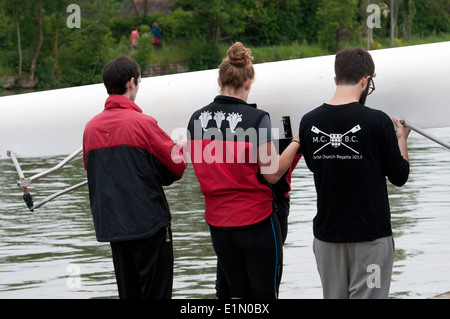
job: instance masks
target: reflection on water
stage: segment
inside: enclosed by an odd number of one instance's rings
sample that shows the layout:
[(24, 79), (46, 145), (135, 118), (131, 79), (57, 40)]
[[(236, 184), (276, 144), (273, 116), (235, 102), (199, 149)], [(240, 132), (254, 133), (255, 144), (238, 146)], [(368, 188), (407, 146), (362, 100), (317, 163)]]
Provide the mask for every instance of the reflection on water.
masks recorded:
[[(1, 160), (0, 166), (0, 298), (118, 298), (109, 244), (96, 242), (89, 207), (87, 187), (58, 198), (33, 212), (28, 210), (22, 200), (22, 193), (15, 185), (19, 176), (10, 160)], [(392, 298), (426, 298), (449, 290), (450, 238), (448, 231), (450, 227), (450, 151), (414, 133), (410, 137), (409, 145), (412, 167), (409, 183), (401, 188), (389, 187), (396, 253), (391, 291)], [(182, 180), (165, 189), (173, 215), (174, 250), (175, 256), (174, 298), (214, 298), (214, 286), (216, 259), (210, 240), (209, 230), (204, 220), (203, 211), (204, 204), (195, 175), (190, 166)], [(293, 175), (289, 232), (284, 251), (284, 271), (279, 298), (321, 298), (322, 294), (312, 248), (312, 219), (315, 214), (315, 192), (311, 175), (302, 159)], [(54, 192), (86, 179), (81, 160), (77, 160), (57, 174), (43, 179), (30, 187), (36, 202)], [(57, 163), (61, 157), (20, 160), (26, 176), (31, 176), (36, 168), (49, 168)], [(434, 134), (450, 141), (450, 129), (433, 130)]]

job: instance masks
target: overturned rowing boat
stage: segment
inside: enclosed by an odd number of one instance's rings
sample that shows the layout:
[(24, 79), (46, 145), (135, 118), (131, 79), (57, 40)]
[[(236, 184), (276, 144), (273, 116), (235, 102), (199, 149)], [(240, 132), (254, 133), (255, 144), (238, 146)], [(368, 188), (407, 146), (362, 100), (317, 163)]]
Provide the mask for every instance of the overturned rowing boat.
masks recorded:
[[(1, 97), (0, 102), (0, 159), (6, 158), (8, 149), (12, 151), (19, 157), (33, 157), (68, 154), (81, 147), (83, 130), (87, 121), (96, 114), (102, 111), (107, 94), (103, 84), (92, 85)], [(371, 52), (376, 65), (376, 92), (368, 98), (368, 106), (382, 110), (391, 116), (395, 116), (413, 123), (419, 128), (444, 127), (450, 126), (450, 108), (448, 104), (447, 93), (450, 87), (450, 42), (439, 43), (381, 50)], [(273, 127), (279, 129), (280, 137), (284, 135), (283, 116), (289, 116), (295, 133), (302, 115), (331, 98), (335, 90), (334, 77), (334, 56), (318, 57), (259, 64), (255, 65), (256, 77), (249, 100), (270, 113)], [(193, 72), (147, 78), (142, 79), (136, 103), (142, 108), (144, 113), (153, 116), (164, 130), (175, 139), (183, 132), (193, 111), (209, 103), (220, 92), (217, 82), (218, 70)]]
[[(20, 176), (19, 187), (26, 189), (30, 183), (59, 169), (61, 165), (29, 178), (24, 177), (17, 159), (23, 157), (36, 157), (71, 154), (63, 163), (70, 162), (80, 151), (85, 124), (95, 115), (102, 111), (107, 95), (103, 83), (85, 86), (0, 97), (0, 159), (12, 157)], [(370, 107), (382, 110), (392, 117), (403, 119), (412, 128), (420, 132), (423, 128), (450, 127), (450, 109), (446, 95), (450, 87), (450, 42), (440, 43), (371, 51), (376, 67), (376, 92), (367, 99)], [(301, 116), (331, 98), (335, 90), (334, 77), (334, 56), (319, 57), (268, 63), (255, 64), (256, 77), (248, 100), (270, 113), (274, 135), (283, 138), (297, 132)], [(190, 116), (197, 109), (211, 102), (219, 92), (217, 81), (218, 73), (217, 69), (147, 78), (143, 78), (136, 101), (145, 114), (153, 116), (162, 128), (175, 140), (184, 137)], [(439, 141), (443, 146), (450, 147), (446, 141)]]

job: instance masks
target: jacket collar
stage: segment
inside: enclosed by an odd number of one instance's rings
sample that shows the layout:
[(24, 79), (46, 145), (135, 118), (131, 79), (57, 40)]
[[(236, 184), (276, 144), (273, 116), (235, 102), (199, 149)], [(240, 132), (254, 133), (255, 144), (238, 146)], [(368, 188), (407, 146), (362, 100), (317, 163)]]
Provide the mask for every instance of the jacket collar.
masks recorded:
[(257, 105), (255, 104), (250, 104), (238, 98), (233, 97), (229, 96), (219, 95), (214, 99), (215, 102), (225, 104), (234, 104), (238, 103), (240, 104), (244, 104), (253, 108), (257, 108)]
[(105, 103), (105, 109), (118, 108), (123, 108), (132, 110), (137, 112), (142, 113), (142, 109), (138, 106), (131, 100), (124, 96), (120, 95), (117, 95), (113, 94), (115, 95), (110, 95), (107, 99)]

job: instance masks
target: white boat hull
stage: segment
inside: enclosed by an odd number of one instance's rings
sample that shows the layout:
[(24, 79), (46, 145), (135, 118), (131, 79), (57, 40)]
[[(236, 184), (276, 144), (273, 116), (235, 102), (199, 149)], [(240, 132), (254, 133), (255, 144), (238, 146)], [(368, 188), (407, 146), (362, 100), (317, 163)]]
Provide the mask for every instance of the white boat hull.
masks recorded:
[[(7, 151), (12, 150), (19, 157), (35, 157), (70, 154), (82, 145), (82, 136), (85, 125), (92, 117), (102, 111), (107, 94), (103, 84), (85, 86), (0, 97), (0, 159), (7, 158)], [(412, 123), (421, 128), (450, 127), (450, 110), (448, 99), (450, 88), (450, 42), (439, 43), (374, 51), (371, 52), (376, 65), (376, 90), (367, 100), (367, 106), (382, 110), (392, 117), (394, 116)], [(281, 129), (279, 137), (283, 137), (282, 116), (290, 116), (294, 135), (298, 130), (299, 121), (305, 113), (329, 100), (335, 91), (334, 76), (334, 56), (319, 57), (259, 64), (255, 65), (256, 76), (248, 101), (270, 113), (273, 127)], [(191, 114), (197, 109), (210, 103), (219, 92), (217, 81), (218, 70), (202, 71), (147, 78), (142, 79), (136, 103), (142, 108), (144, 113), (153, 116), (164, 130), (177, 141), (184, 132)]]

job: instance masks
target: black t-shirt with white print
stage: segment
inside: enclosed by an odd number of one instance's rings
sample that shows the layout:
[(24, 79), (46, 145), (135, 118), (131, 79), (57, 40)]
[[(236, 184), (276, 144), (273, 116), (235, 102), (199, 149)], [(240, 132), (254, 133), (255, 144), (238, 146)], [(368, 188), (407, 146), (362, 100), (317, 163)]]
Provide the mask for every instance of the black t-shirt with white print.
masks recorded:
[(302, 150), (308, 168), (313, 172), (317, 195), (317, 213), (313, 223), (314, 236), (320, 240), (330, 242), (356, 242), (369, 241), (392, 235), (386, 177), (396, 186), (401, 186), (407, 181), (409, 174), (409, 163), (401, 155), (392, 120), (384, 112), (369, 108), (355, 102), (337, 106), (325, 104), (304, 115), (300, 123), (299, 132)]

